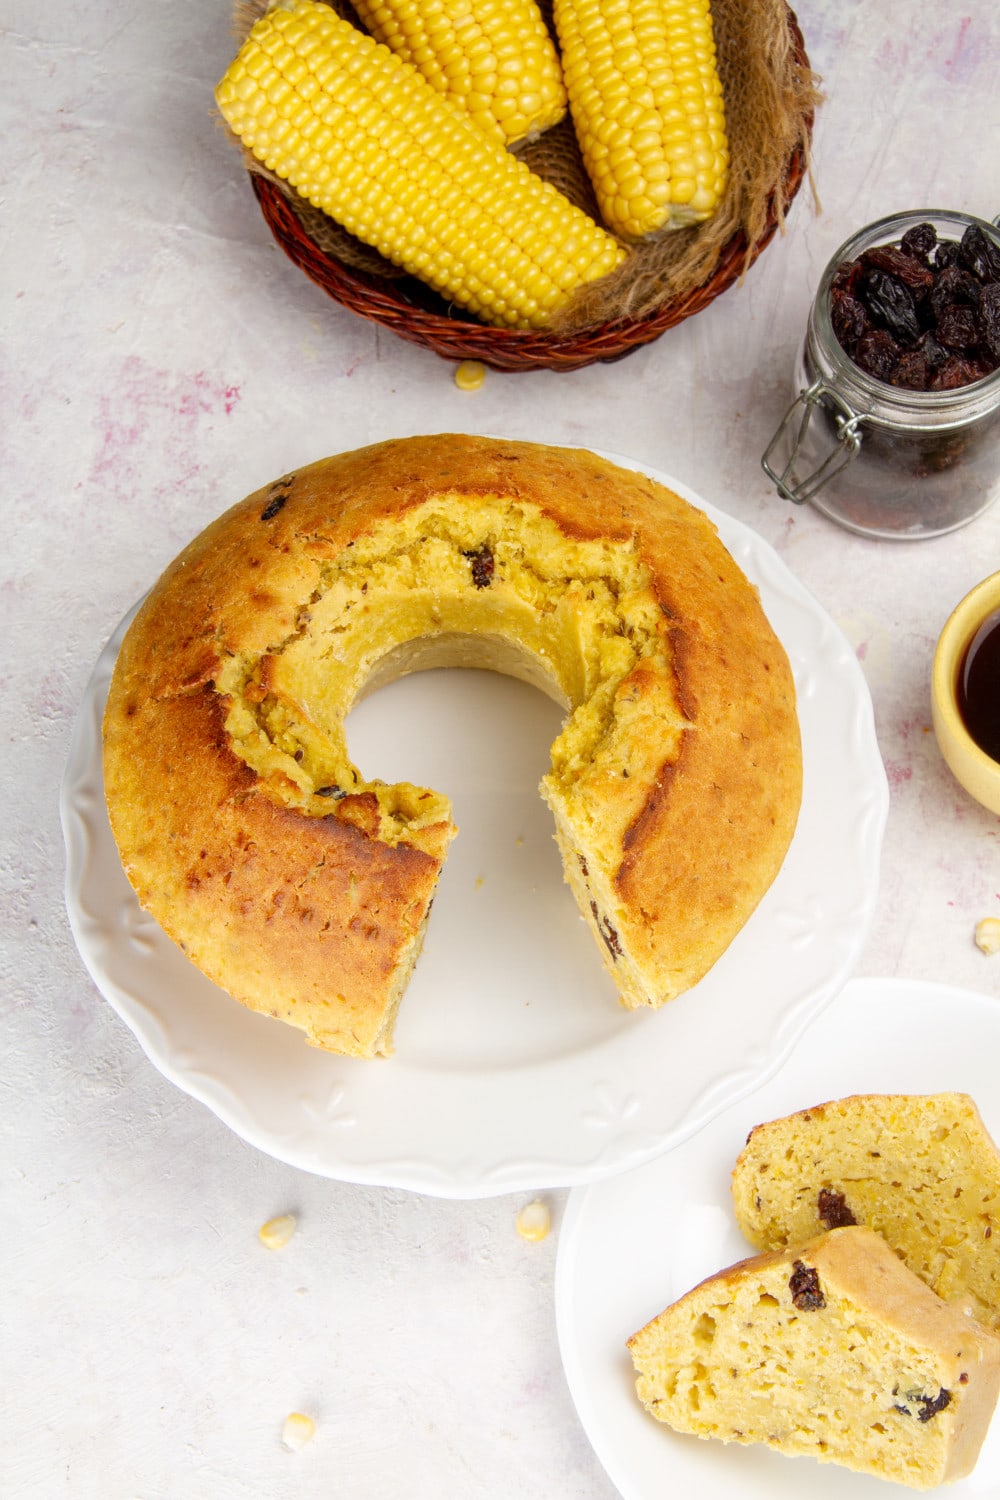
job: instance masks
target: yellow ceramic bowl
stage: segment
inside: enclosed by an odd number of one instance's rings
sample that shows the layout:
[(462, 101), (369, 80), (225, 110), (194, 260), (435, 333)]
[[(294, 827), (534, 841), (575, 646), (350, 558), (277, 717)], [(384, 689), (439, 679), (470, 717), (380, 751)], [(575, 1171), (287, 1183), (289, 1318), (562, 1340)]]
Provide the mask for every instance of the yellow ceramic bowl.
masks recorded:
[(965, 727), (958, 708), (958, 683), (966, 651), (981, 623), (1000, 608), (1000, 571), (986, 578), (967, 594), (950, 615), (939, 637), (932, 666), (932, 715), (935, 734), (942, 754), (952, 773), (971, 796), (993, 812), (1000, 814), (1000, 764), (979, 747)]

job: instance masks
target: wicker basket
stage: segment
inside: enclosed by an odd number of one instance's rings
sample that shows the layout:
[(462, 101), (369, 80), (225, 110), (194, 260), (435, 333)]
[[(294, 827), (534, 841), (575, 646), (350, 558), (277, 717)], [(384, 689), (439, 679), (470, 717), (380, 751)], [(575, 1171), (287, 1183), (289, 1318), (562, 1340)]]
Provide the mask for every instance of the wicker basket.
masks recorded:
[[(507, 371), (542, 369), (569, 371), (597, 362), (613, 362), (659, 337), (665, 331), (702, 310), (738, 280), (772, 240), (786, 208), (805, 178), (812, 114), (805, 117), (806, 137), (791, 152), (783, 178), (770, 197), (763, 231), (750, 246), (741, 230), (725, 245), (710, 276), (686, 295), (666, 301), (644, 317), (616, 319), (562, 334), (494, 328), (460, 316), (426, 286), (407, 276), (380, 276), (344, 263), (322, 248), (310, 236), (283, 187), (254, 170), (248, 176), (270, 232), (287, 256), (332, 299), (359, 315), (451, 361), (476, 360), (493, 369)], [(806, 71), (810, 67), (795, 13), (788, 11), (795, 64)]]

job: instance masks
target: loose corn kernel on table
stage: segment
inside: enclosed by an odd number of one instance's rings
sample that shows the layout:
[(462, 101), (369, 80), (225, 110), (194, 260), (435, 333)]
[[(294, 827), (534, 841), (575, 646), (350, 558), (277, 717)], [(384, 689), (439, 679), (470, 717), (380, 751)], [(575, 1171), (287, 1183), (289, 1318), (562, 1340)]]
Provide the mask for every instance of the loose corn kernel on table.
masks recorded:
[(776, 497), (758, 461), (791, 396), (792, 364), (815, 284), (826, 261), (849, 232), (891, 211), (929, 205), (995, 214), (1000, 20), (994, 4), (874, 6), (862, 0), (804, 0), (795, 8), (826, 96), (814, 137), (819, 207), (804, 188), (779, 236), (744, 280), (704, 312), (618, 364), (456, 381), (454, 367), (328, 302), (276, 249), (212, 107), (212, 90), (234, 54), (229, 5), (10, 0), (5, 13), (4, 396), (3, 698), (6, 750), (0, 781), (0, 1000), (4, 1031), (0, 1336), (7, 1374), (0, 1412), (0, 1493), (8, 1500), (68, 1495), (75, 1500), (366, 1500), (389, 1493), (440, 1500), (612, 1500), (616, 1492), (589, 1443), (565, 1382), (554, 1331), (553, 1284), (566, 1190), (455, 1200), (312, 1177), (255, 1150), (159, 1072), (89, 978), (67, 925), (58, 796), (73, 724), (96, 658), (122, 616), (189, 537), (224, 506), (300, 463), (388, 436), (451, 429), (598, 447), (664, 470), (762, 535), (841, 626), (865, 671), (891, 791), (878, 901), (858, 972), (939, 980), (1000, 996), (1000, 956), (974, 940), (978, 924), (1000, 917), (1000, 825), (954, 784), (931, 735), (928, 685), (934, 640), (952, 606), (1000, 560), (1000, 506), (952, 536), (911, 545), (868, 542)]

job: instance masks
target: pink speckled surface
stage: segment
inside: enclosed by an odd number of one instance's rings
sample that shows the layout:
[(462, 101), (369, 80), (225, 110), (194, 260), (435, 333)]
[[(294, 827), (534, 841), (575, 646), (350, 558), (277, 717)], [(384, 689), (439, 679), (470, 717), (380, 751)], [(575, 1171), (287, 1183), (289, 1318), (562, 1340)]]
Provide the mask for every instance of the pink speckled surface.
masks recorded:
[[(451, 428), (598, 446), (665, 469), (766, 537), (849, 636), (868, 681), (891, 792), (879, 901), (859, 972), (933, 979), (1000, 996), (1000, 962), (975, 948), (974, 923), (1000, 911), (1000, 820), (969, 801), (944, 767), (931, 733), (927, 686), (935, 636), (954, 603), (1000, 561), (1000, 505), (960, 533), (914, 546), (863, 541), (775, 497), (758, 460), (787, 402), (794, 356), (818, 273), (849, 231), (894, 210), (934, 203), (993, 217), (998, 202), (1000, 17), (994, 3), (877, 5), (867, 0), (803, 0), (796, 8), (827, 97), (814, 138), (819, 205), (802, 193), (781, 236), (745, 279), (703, 314), (620, 363), (567, 375), (488, 376), (478, 393), (459, 392), (449, 365), (335, 308), (276, 251), (211, 110), (211, 90), (232, 52), (228, 3), (7, 0), (2, 21), (4, 178), (0, 241), (3, 556), (0, 562), (0, 682), (5, 750), (0, 778), (0, 1008), (5, 1044), (0, 1121), (0, 1344), (6, 1376), (0, 1411), (0, 1494), (7, 1500), (272, 1500), (428, 1496), (438, 1500), (612, 1500), (614, 1493), (573, 1410), (554, 1341), (552, 1291), (563, 1197), (552, 1193), (553, 1234), (532, 1246), (513, 1231), (519, 1198), (450, 1202), (317, 1180), (259, 1155), (158, 1074), (89, 980), (66, 925), (58, 793), (74, 717), (96, 656), (125, 611), (194, 531), (226, 505), (294, 465), (384, 436)], [(259, 1223), (285, 1210), (300, 1214), (300, 1234), (273, 1256), (256, 1243)], [(298, 1456), (280, 1446), (281, 1421), (294, 1407), (313, 1413), (318, 1434)]]

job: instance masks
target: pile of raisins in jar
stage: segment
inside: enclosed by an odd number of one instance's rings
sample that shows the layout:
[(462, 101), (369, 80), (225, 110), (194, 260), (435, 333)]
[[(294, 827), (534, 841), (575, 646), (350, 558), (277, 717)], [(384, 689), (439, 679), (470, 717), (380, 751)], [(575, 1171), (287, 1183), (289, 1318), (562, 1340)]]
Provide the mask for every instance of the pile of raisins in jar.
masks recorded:
[(830, 296), (831, 323), (839, 343), (858, 366), (874, 378), (900, 388), (925, 391), (948, 391), (979, 380), (1000, 366), (1000, 247), (976, 225), (970, 225), (960, 240), (940, 239), (932, 223), (920, 223), (906, 232), (899, 242), (869, 248), (853, 261), (841, 263), (832, 280)]

